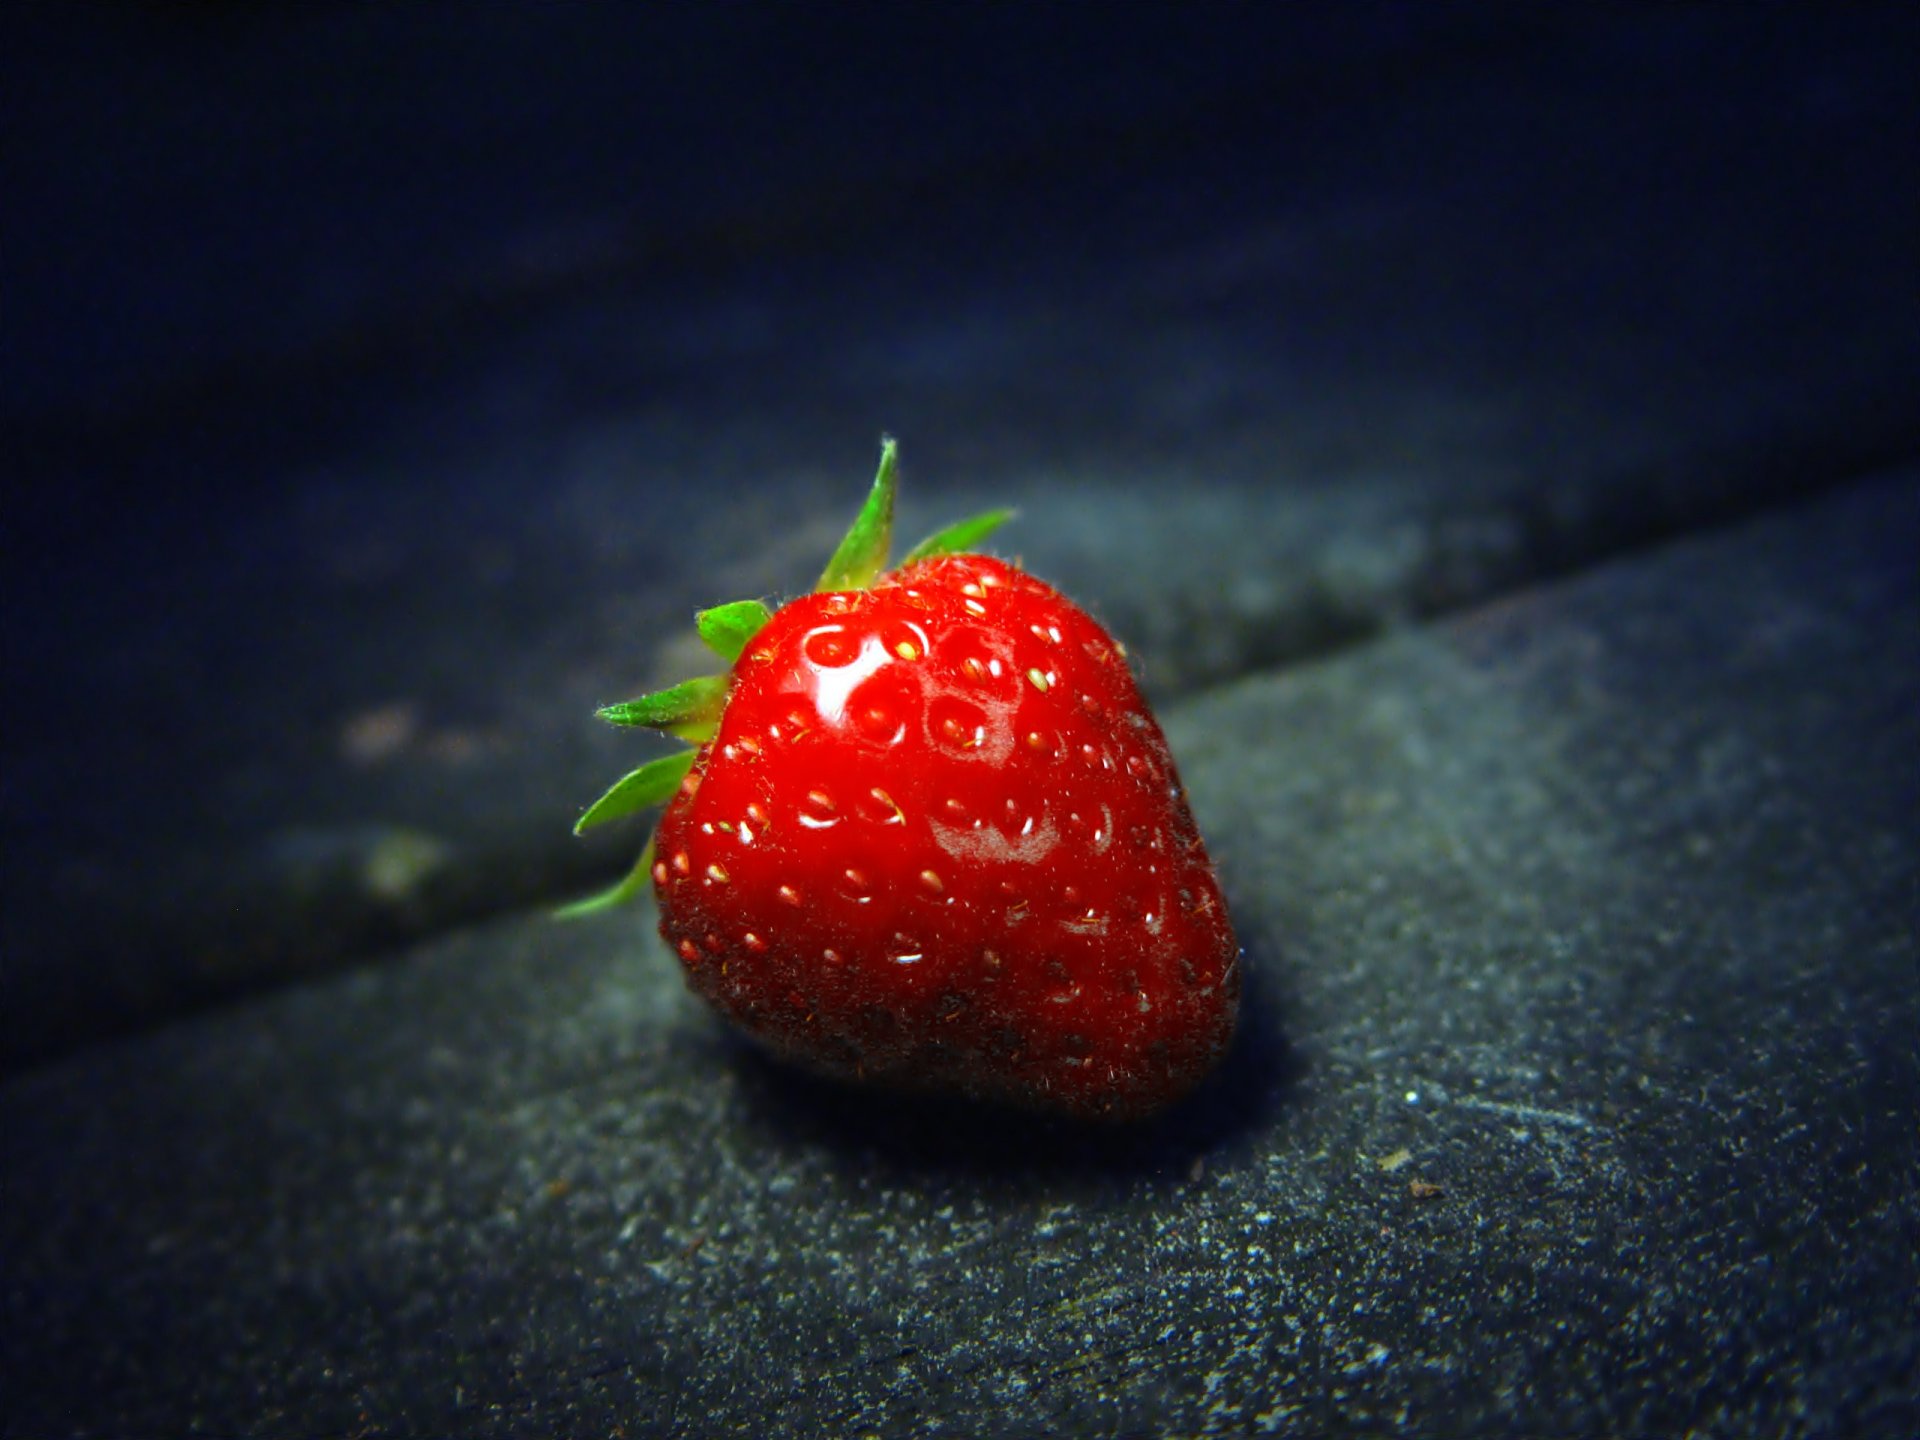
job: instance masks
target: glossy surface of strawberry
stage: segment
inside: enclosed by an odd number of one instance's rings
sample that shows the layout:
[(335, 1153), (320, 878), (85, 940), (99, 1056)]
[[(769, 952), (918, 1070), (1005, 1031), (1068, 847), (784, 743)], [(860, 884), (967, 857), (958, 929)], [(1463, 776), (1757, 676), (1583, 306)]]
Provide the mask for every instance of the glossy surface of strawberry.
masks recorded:
[(1239, 949), (1166, 744), (1115, 644), (1088, 615), (1045, 584), (989, 556), (953, 553), (907, 565), (866, 589), (817, 592), (784, 606), (751, 637), (734, 666), (718, 725), (661, 818), (650, 867), (665, 941), (683, 961), (691, 986), (772, 1049), (821, 1072), (919, 1088), (943, 1089), (1086, 1117), (1131, 1118), (1159, 1111), (1183, 1095), (1224, 1055), (1236, 1025)]

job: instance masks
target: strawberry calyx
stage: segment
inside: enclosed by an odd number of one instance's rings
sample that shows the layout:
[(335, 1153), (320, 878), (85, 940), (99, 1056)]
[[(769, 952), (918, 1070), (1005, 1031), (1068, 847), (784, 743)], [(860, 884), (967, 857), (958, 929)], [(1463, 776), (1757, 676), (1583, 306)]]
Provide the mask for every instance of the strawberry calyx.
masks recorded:
[(614, 725), (648, 727), (696, 743), (712, 737), (724, 704), (728, 685), (726, 676), (714, 675), (693, 678), (663, 690), (628, 701), (605, 706), (596, 712), (600, 718)]
[(882, 439), (882, 452), (877, 474), (866, 500), (814, 587), (816, 592), (868, 589), (885, 569), (890, 548), (897, 479), (897, 442), (888, 437)]
[[(697, 747), (657, 758), (624, 775), (579, 817), (575, 834), (666, 803), (681, 786), (698, 758), (698, 747), (716, 734), (733, 682), (732, 666), (774, 613), (759, 599), (744, 599), (701, 610), (695, 618), (699, 638), (730, 667), (727, 673), (696, 677), (634, 699), (601, 707), (596, 714), (612, 725), (655, 729)], [(888, 571), (897, 485), (897, 441), (883, 437), (878, 472), (863, 505), (823, 571), (814, 593), (867, 590)], [(908, 553), (903, 566), (939, 556), (969, 552), (1014, 515), (1011, 509), (995, 509), (960, 520), (925, 538)], [(615, 908), (636, 899), (649, 883), (655, 845), (650, 835), (636, 864), (615, 886), (554, 911), (555, 919), (569, 920)]]
[(618, 819), (665, 802), (679, 786), (689, 771), (696, 752), (687, 750), (656, 759), (631, 772), (612, 787), (583, 814), (575, 827), (576, 836), (599, 824)]
[(927, 537), (910, 550), (901, 563), (902, 568), (924, 560), (946, 555), (971, 552), (981, 540), (1012, 518), (1014, 512), (1009, 509), (994, 509), (954, 523)]
[(772, 612), (759, 600), (749, 599), (725, 604), (698, 612), (696, 616), (696, 627), (703, 642), (729, 664), (737, 660), (746, 645), (772, 617)]

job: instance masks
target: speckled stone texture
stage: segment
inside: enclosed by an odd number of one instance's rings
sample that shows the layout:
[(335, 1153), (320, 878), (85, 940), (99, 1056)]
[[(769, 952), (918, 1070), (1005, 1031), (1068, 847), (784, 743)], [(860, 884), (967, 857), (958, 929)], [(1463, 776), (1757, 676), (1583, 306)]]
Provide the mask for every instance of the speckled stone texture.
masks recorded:
[(532, 915), (449, 934), (396, 961), (96, 1050), (0, 1087), (6, 1435), (1316, 1434), (1360, 1428), (1417, 1433), (1911, 1435), (1920, 1417), (1915, 1238), (1920, 1231), (1914, 814), (1920, 813), (1920, 476), (1909, 471), (1172, 707), (1164, 715), (1250, 954), (1249, 1024), (1224, 1074), (1158, 1128), (1105, 1136), (857, 1095), (801, 1080), (740, 1046), (686, 994), (645, 913), (563, 929)]

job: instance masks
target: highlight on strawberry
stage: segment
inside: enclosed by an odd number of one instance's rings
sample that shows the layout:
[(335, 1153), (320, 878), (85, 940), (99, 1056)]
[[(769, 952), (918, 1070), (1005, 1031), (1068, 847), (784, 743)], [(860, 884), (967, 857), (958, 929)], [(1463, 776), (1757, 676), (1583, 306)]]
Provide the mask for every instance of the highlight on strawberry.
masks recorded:
[(1159, 1114), (1190, 1091), (1229, 1050), (1240, 1000), (1240, 950), (1165, 739), (1132, 677), (1123, 648), (1079, 606), (1016, 566), (973, 550), (1011, 515), (996, 510), (939, 530), (888, 570), (898, 451), (888, 439), (867, 501), (812, 592), (773, 611), (754, 598), (699, 612), (697, 631), (727, 668), (599, 711), (611, 724), (659, 729), (692, 747), (634, 769), (582, 814), (576, 832), (664, 804), (664, 813), (633, 871), (613, 889), (561, 911), (569, 917), (621, 905), (652, 884), (663, 942), (680, 958), (690, 987), (771, 1051), (821, 1074), (891, 1087), (943, 1091), (1085, 1119), (1128, 1120)]

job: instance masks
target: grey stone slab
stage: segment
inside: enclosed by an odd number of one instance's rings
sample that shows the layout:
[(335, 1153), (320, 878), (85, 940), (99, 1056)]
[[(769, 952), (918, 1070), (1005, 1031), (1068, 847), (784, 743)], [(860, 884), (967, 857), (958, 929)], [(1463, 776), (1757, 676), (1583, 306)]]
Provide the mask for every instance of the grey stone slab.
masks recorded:
[(2, 1069), (602, 879), (625, 860), (616, 841), (582, 846), (566, 833), (581, 804), (646, 752), (589, 719), (591, 707), (687, 672), (686, 616), (711, 600), (804, 587), (866, 478), (881, 425), (903, 435), (909, 467), (908, 531), (985, 504), (1023, 508), (1005, 544), (1091, 606), (1134, 647), (1150, 690), (1164, 698), (1309, 655), (1838, 480), (1920, 447), (1920, 316), (1908, 258), (1920, 245), (1920, 194), (1898, 182), (1913, 100), (1891, 14), (1746, 28), (1733, 7), (1579, 24), (1566, 19), (1417, 56), (1393, 39), (1371, 70), (1342, 28), (1335, 77), (1297, 86), (1155, 111), (1138, 133), (1047, 132), (1026, 160), (929, 181), (860, 221), (651, 283), (643, 263), (544, 297), (511, 324), (452, 329), (443, 351), (365, 352), (334, 386), (291, 374), (184, 408), (169, 429), (16, 452), (33, 496), (74, 532), (1, 567), (15, 697), (0, 750)]
[(1249, 1021), (1225, 1071), (1182, 1110), (1150, 1130), (1093, 1135), (962, 1109), (892, 1102), (800, 1080), (736, 1043), (687, 994), (641, 913), (567, 929), (520, 917), (445, 936), (403, 959), (107, 1047), (0, 1085), (0, 1253), (10, 1434), (1324, 1434), (1331, 1428), (1489, 1433), (1906, 1436), (1920, 1417), (1920, 1327), (1912, 1311), (1920, 1221), (1914, 817), (1920, 797), (1920, 476), (1910, 473), (1171, 708), (1165, 718), (1249, 953)]

